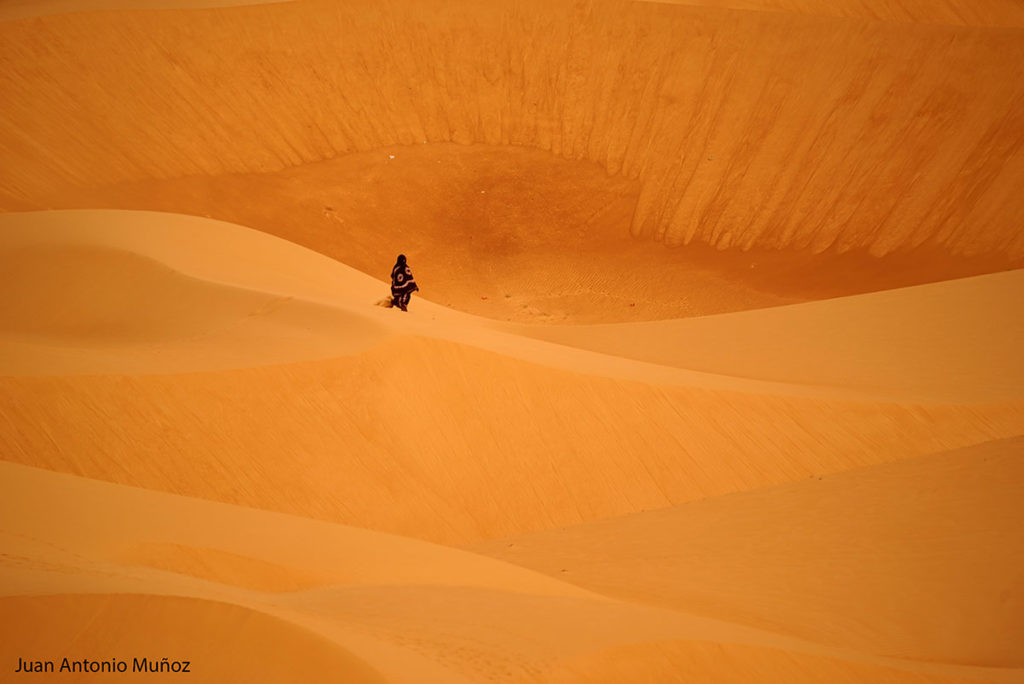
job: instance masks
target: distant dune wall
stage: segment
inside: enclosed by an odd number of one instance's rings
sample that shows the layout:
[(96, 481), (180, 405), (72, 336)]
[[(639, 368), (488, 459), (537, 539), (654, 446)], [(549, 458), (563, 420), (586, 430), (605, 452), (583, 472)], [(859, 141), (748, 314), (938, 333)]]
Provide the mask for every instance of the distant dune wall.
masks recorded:
[(1024, 28), (1024, 5), (1018, 0), (640, 0), (674, 4), (762, 11), (786, 12), (822, 16), (867, 18), (875, 20), (935, 24), (1013, 27)]
[(383, 146), (445, 141), (532, 146), (571, 159), (587, 159), (642, 182), (631, 230), (674, 245), (696, 241), (720, 247), (835, 249), (868, 248), (877, 255), (930, 242), (962, 254), (997, 252), (1024, 257), (1024, 29), (906, 23), (651, 3), (597, 2), (424, 2), (303, 2), (228, 8), (83, 13), (0, 22), (0, 207), (37, 207), (66, 189), (154, 178), (269, 171)]

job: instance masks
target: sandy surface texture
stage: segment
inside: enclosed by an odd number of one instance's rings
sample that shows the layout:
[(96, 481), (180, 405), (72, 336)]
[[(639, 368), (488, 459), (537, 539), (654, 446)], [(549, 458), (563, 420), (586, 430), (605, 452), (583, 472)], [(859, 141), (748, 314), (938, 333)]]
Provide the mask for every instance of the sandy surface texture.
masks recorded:
[[(1024, 18), (1014, 0), (702, 1), (291, 2), (57, 0), (0, 4), (0, 680), (433, 683), (760, 682), (1024, 683), (1024, 193)], [(391, 267), (403, 252), (419, 286), (406, 313), (388, 306)]]
[(654, 2), (761, 12), (774, 12), (793, 13), (823, 16), (870, 19), (878, 22), (919, 23), (1016, 28), (1024, 27), (1024, 7), (1014, 0), (982, 0), (969, 4), (953, 0), (943, 0), (935, 2), (922, 2), (918, 0), (844, 0), (840, 2), (828, 2), (824, 0), (649, 0)]
[[(303, 681), (331, 681), (339, 670), (353, 681), (609, 681), (636, 675), (658, 680), (711, 672), (723, 682), (763, 676), (781, 681), (1018, 681), (1020, 456), (1024, 409), (1018, 361), (1021, 279), (1012, 272), (868, 295), (673, 322), (527, 328), (469, 315), (418, 299), (408, 314), (375, 306), (386, 285), (310, 250), (241, 226), (181, 215), (90, 210), (11, 214), (0, 217), (4, 290), (17, 293), (2, 308), (5, 541), (5, 659), (47, 660), (55, 650), (79, 658), (192, 657), (206, 682), (241, 673), (293, 671)], [(216, 648), (218, 634), (238, 634), (230, 657)], [(880, 322), (856, 338), (840, 321)], [(793, 339), (772, 345), (758, 334), (787, 330)], [(692, 339), (693, 363), (669, 350)], [(928, 368), (950, 370), (929, 383)], [(104, 627), (81, 634), (84, 622)]]
[[(134, 181), (277, 171), (352, 153), (445, 142), (534, 148), (566, 160), (589, 161), (638, 184), (629, 231), (670, 245), (699, 244), (722, 248), (864, 249), (877, 256), (932, 243), (966, 256), (997, 252), (1024, 259), (1021, 144), (1024, 140), (1024, 53), (1019, 28), (881, 22), (876, 20), (612, 0), (592, 2), (398, 2), (308, 1), (182, 11), (91, 12), (0, 22), (3, 106), (0, 116), (0, 195), (6, 208), (55, 207), (70, 190)], [(904, 1), (924, 14), (932, 4)]]
[(241, 6), (293, 1), (291, 0), (3, 0), (0, 4), (0, 21), (31, 18), (55, 15), (88, 12), (158, 10), (188, 9)]

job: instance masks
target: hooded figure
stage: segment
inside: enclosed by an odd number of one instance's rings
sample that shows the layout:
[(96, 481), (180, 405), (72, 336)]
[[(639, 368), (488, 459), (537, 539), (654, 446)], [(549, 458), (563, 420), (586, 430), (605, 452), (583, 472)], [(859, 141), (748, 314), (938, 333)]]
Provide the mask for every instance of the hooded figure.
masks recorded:
[(406, 312), (412, 293), (419, 289), (415, 281), (407, 264), (405, 255), (398, 255), (397, 262), (392, 271), (391, 278), (392, 305)]

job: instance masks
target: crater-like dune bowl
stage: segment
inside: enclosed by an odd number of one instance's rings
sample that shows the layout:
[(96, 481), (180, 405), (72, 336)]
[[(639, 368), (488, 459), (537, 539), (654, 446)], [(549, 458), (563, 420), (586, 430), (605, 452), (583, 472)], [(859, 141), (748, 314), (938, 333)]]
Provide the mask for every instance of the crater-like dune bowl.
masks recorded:
[[(1016, 0), (784, 0), (419, 2), (16, 0), (0, 8), (0, 681), (150, 681), (154, 675), (206, 682), (1024, 682), (1024, 36), (1024, 6)], [(396, 254), (405, 254), (418, 285), (407, 312), (385, 306)]]

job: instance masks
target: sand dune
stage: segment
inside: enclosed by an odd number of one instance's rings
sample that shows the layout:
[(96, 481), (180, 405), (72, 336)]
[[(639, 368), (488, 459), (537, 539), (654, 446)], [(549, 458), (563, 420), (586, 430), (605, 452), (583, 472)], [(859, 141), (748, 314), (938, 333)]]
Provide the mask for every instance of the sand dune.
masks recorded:
[(689, 504), (680, 507), (477, 545), (474, 549), (607, 594), (664, 606), (671, 605), (821, 642), (920, 661), (956, 663), (1021, 670), (1024, 655), (1020, 648), (1024, 627), (1019, 569), (1024, 561), (1024, 543), (1015, 522), (1020, 510), (1019, 492), (1024, 481), (1023, 438), (1014, 438), (973, 447)]
[[(196, 680), (217, 681), (247, 673), (280, 681), (503, 681), (590, 681), (615, 674), (615, 669), (594, 672), (598, 663), (677, 678), (688, 671), (714, 671), (718, 681), (738, 681), (756, 671), (792, 681), (815, 681), (825, 672), (849, 681), (935, 682), (978, 681), (977, 669), (879, 658), (697, 616), (610, 599), (558, 580), (468, 553), (372, 532), (108, 484), (2, 463), (5, 557), (1, 565), (4, 658), (49, 659), (57, 648), (73, 660), (102, 650), (107, 661), (150, 657), (189, 660)], [(318, 580), (299, 587), (267, 581), (266, 567), (284, 559), (293, 575), (319, 575)], [(155, 545), (189, 550), (159, 564), (137, 551)], [(987, 681), (1008, 681), (1000, 670), (991, 670)], [(73, 627), (87, 621), (98, 627), (83, 632)], [(645, 660), (638, 670), (627, 667), (639, 655)], [(231, 634), (231, 648), (223, 653), (226, 632)], [(664, 668), (665, 661), (688, 666)]]
[[(17, 663), (88, 659), (130, 670), (122, 674), (63, 674), (70, 681), (153, 678), (135, 663), (189, 662), (196, 681), (353, 682), (1024, 682), (1022, 501), (1024, 436), (1024, 194), (1024, 19), (1019, 1), (799, 0), (384, 2), (184, 0), (0, 2), (0, 423), (0, 680), (15, 679)], [(420, 285), (408, 313), (379, 306), (396, 253), (407, 253)]]
[[(437, 302), (494, 319), (547, 323), (631, 322), (730, 312), (945, 280), (1023, 267), (1020, 141), (1022, 55), (1016, 3), (909, 2), (673, 4), (603, 1), (582, 6), (529, 1), (473, 4), (305, 2), (153, 11), (88, 12), (0, 22), (5, 108), (0, 117), (0, 207), (8, 210), (100, 208), (142, 209), (210, 216), (276, 234), (379, 278), (400, 250), (412, 255)], [(128, 68), (125, 49), (139, 54)]]
[[(884, 336), (861, 340), (861, 360), (831, 355), (847, 332), (825, 327), (841, 315), (823, 314), (814, 343), (798, 351), (809, 369), (847, 363), (850, 377), (885, 378), (873, 361), (880, 354), (905, 356), (912, 373), (869, 391), (856, 383), (819, 386), (797, 376), (764, 381), (664, 366), (523, 338), (502, 325), (419, 301), (410, 316), (373, 306), (384, 286), (318, 255), (241, 227), (206, 220), (127, 212), (59, 212), (3, 216), (12, 244), (65, 238), (135, 252), (204, 284), (248, 288), (251, 297), (287, 298), (289, 318), (259, 311), (256, 324), (227, 308), (212, 332), (184, 341), (173, 339), (101, 345), (79, 335), (39, 344), (19, 333), (5, 335), (7, 369), (0, 409), (10, 429), (5, 452), (8, 460), (129, 484), (330, 520), (445, 542), (464, 542), (601, 519), (1016, 435), (1023, 428), (1020, 396), (983, 390), (999, 360), (961, 357), (964, 377), (916, 400), (891, 398), (913, 385), (914, 345)], [(772, 309), (726, 330), (791, 326), (789, 309)], [(904, 322), (916, 305), (926, 330), (931, 290), (904, 291)], [(742, 367), (735, 350), (722, 343), (717, 368)], [(889, 316), (890, 297), (867, 298), (863, 310)], [(173, 323), (174, 310), (152, 309), (159, 330)], [(991, 287), (1012, 292), (1018, 280), (996, 277)], [(636, 327), (622, 326), (622, 336), (638, 344)], [(990, 331), (1007, 313), (992, 308)], [(1013, 326), (1005, 328), (1007, 349), (1017, 337)], [(842, 312), (848, 301), (821, 302)], [(46, 289), (25, 299), (60, 296)], [(195, 319), (186, 306), (183, 328)], [(277, 268), (262, 267), (277, 253)], [(188, 300), (213, 315), (216, 308)], [(47, 284), (28, 279), (18, 287)], [(93, 302), (105, 314), (108, 302)]]
[[(4, 459), (50, 470), (2, 463), (4, 658), (137, 657), (195, 659), (204, 682), (256, 671), (298, 681), (438, 681), (603, 681), (636, 675), (656, 680), (689, 678), (922, 682), (1021, 681), (1015, 587), (1019, 439), (1024, 413), (1017, 393), (981, 391), (1000, 359), (957, 356), (964, 372), (916, 402), (884, 398), (907, 391), (915, 371), (870, 388), (837, 380), (823, 387), (794, 372), (770, 382), (629, 359), (625, 341), (603, 351), (528, 338), (516, 327), (416, 300), (410, 315), (374, 306), (385, 285), (323, 256), (256, 231), (207, 219), (140, 212), (11, 213), (1, 217), (6, 286), (20, 295), (6, 303), (0, 401)], [(799, 353), (823, 368), (848, 331), (827, 324), (850, 314), (952, 332), (957, 327), (936, 322), (935, 301), (990, 300), (994, 305), (942, 309), (993, 334), (1011, 317), (1019, 279), (1012, 273), (889, 293), (689, 321), (721, 332), (801, 325), (818, 337)], [(888, 344), (890, 358), (920, 353), (913, 336), (862, 337), (864, 373)], [(35, 319), (30, 312), (66, 302), (78, 321)], [(248, 655), (245, 664), (211, 647), (226, 634)], [(1006, 324), (989, 342), (997, 355), (1017, 338), (1018, 328)], [(267, 318), (267, 302), (287, 302), (288, 316), (254, 326), (247, 318)], [(625, 323), (615, 328), (632, 343), (662, 334)], [(410, 538), (465, 545), (517, 565)], [(716, 369), (738, 352), (721, 343)], [(764, 376), (780, 372), (765, 351)], [(977, 451), (932, 455), (985, 442)], [(949, 353), (932, 341), (931, 359)], [(67, 472), (123, 484), (88, 481)]]
[(844, 0), (840, 2), (825, 2), (821, 0), (651, 0), (668, 3), (756, 11), (768, 11), (826, 16), (870, 19), (889, 22), (897, 22), (1002, 27), (1024, 27), (1024, 8), (1011, 0), (987, 0), (967, 4), (956, 0), (924, 3), (913, 0)]
[(533, 326), (517, 328), (522, 334), (600, 352), (670, 366), (760, 379), (820, 385), (885, 394), (916, 401), (986, 402), (1024, 399), (1024, 359), (1015, 351), (1024, 347), (1024, 270), (819, 302), (684, 320), (577, 326)]
[[(1019, 29), (886, 23), (867, 20), (634, 2), (524, 3), (361, 3), (305, 2), (191, 10), (81, 13), (0, 23), (0, 56), (4, 61), (0, 188), (7, 208), (46, 208), (72, 190), (139, 180), (275, 171), (362, 151), (439, 142), (531, 147), (568, 159), (588, 160), (640, 183), (630, 231), (673, 245), (696, 243), (722, 248), (868, 249), (876, 256), (932, 243), (956, 254), (1000, 253), (1024, 258), (1021, 155), (1022, 47)], [(934, 6), (905, 2), (923, 16)]]
[(386, 287), (317, 254), (251, 230), (190, 217), (143, 213), (46, 212), (38, 214), (10, 214), (0, 217), (0, 261), (5, 265), (0, 280), (6, 289), (19, 295), (0, 302), (0, 346), (5, 352), (0, 366), (6, 374), (147, 373), (241, 368), (290, 361), (332, 357), (372, 347), (390, 334), (382, 321), (359, 311), (388, 291)]
[[(5, 617), (0, 632), (4, 635), (3, 657), (14, 671), (19, 657), (27, 661), (52, 661), (54, 675), (33, 675), (82, 681), (87, 678), (144, 681), (155, 676), (188, 676), (197, 681), (216, 682), (241, 678), (252, 681), (299, 682), (327, 681), (325, 671), (345, 681), (375, 683), (388, 681), (362, 661), (318, 635), (262, 613), (233, 605), (184, 597), (117, 593), (86, 593), (0, 597), (0, 613)], [(95, 674), (72, 669), (84, 659), (114, 668), (121, 662), (126, 669), (124, 675), (110, 668)], [(85, 624), (91, 627), (84, 633), (80, 625)], [(224, 647), (229, 640), (238, 647)]]
[[(0, 340), (9, 350), (0, 367), (7, 376), (97, 373), (149, 373), (236, 368), (352, 355), (401, 334), (433, 338), (474, 346), (529, 362), (586, 374), (680, 386), (805, 396), (857, 397), (909, 401), (1019, 401), (1022, 370), (1012, 351), (1024, 341), (1019, 291), (1023, 270), (882, 293), (727, 315), (632, 324), (520, 326), (481, 319), (418, 299), (417, 310), (398, 319), (391, 312), (366, 306), (387, 294), (387, 285), (312, 251), (241, 226), (201, 218), (150, 212), (59, 211), (0, 214), (0, 258), (4, 265), (2, 284), (19, 294), (0, 303)], [(596, 301), (612, 311), (616, 303)]]
[(388, 272), (398, 250), (408, 254), (432, 301), (488, 318), (545, 324), (628, 322), (686, 317), (761, 308), (941, 281), (1004, 270), (1024, 263), (997, 253), (968, 258), (932, 246), (877, 258), (861, 250), (817, 255), (786, 250), (723, 250), (697, 245), (667, 249), (655, 241), (633, 239), (626, 230), (638, 201), (639, 183), (622, 176), (610, 176), (594, 162), (561, 159), (546, 152), (522, 147), (431, 144), (385, 148), (275, 172), (146, 180), (106, 187), (73, 190), (47, 200), (46, 207), (151, 210), (209, 217), (261, 230), (329, 256), (376, 278)]

